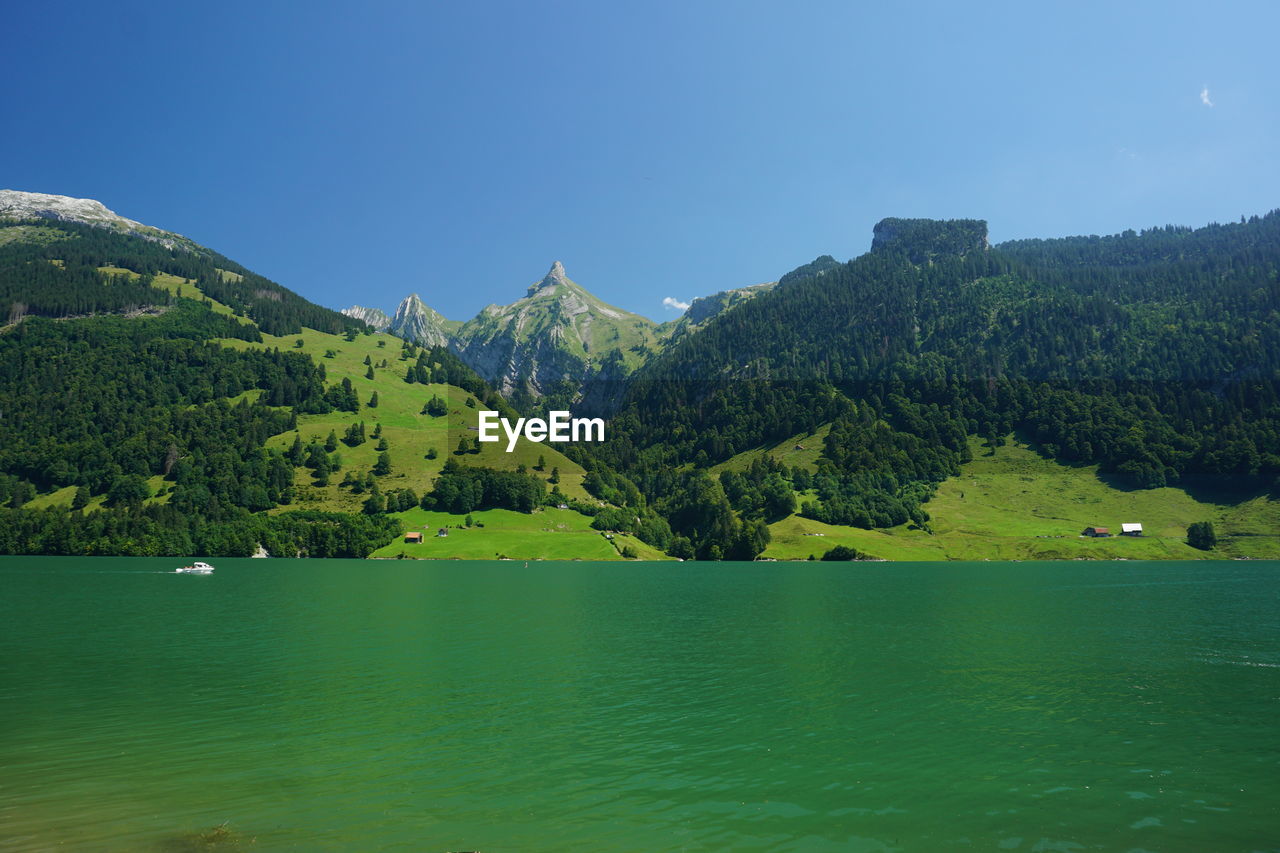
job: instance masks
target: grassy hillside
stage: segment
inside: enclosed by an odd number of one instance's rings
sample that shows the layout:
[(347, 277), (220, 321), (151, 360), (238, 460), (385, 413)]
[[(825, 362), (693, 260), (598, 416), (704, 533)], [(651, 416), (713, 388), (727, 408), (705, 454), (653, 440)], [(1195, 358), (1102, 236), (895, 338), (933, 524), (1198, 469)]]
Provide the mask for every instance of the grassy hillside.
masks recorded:
[[(368, 494), (340, 486), (345, 474), (370, 472), (381, 452), (373, 432), (380, 426), (392, 464), (391, 474), (377, 478), (382, 493), (409, 488), (420, 496), (428, 492), (447, 459), (506, 471), (520, 468), (547, 481), (558, 474), (558, 487), (568, 498), (597, 503), (581, 486), (585, 471), (555, 449), (555, 445), (520, 442), (512, 453), (505, 452), (505, 442), (482, 445), (481, 452), (455, 453), (461, 437), (474, 446), (477, 407), (468, 406), (469, 392), (451, 385), (406, 383), (403, 376), (416, 359), (402, 358), (402, 339), (385, 334), (347, 336), (305, 329), (300, 334), (281, 336), (264, 335), (261, 343), (221, 338), (216, 342), (231, 349), (275, 349), (305, 353), (325, 368), (327, 386), (351, 380), (361, 403), (358, 413), (335, 411), (325, 415), (299, 414), (296, 430), (271, 436), (266, 446), (287, 450), (298, 437), (304, 444), (324, 442), (331, 431), (341, 439), (351, 423), (364, 422), (367, 441), (354, 447), (338, 442), (341, 469), (330, 475), (328, 486), (317, 486), (309, 468), (295, 469), (295, 500), (268, 512), (283, 512), (300, 509), (360, 513)], [(665, 559), (665, 555), (629, 536), (610, 539), (590, 528), (591, 517), (569, 510), (548, 509), (529, 515), (503, 510), (478, 511), (472, 515), (477, 525), (464, 530), (465, 517), (415, 510), (397, 515), (408, 529), (460, 528), (456, 535), (402, 548), (399, 540), (378, 552), (378, 556), (490, 559), (500, 556), (522, 559), (621, 559), (621, 549), (627, 545), (642, 559)], [(154, 287), (205, 303), (216, 313), (234, 317), (231, 307), (206, 297), (192, 280), (164, 273), (155, 276)], [(38, 494), (26, 504), (30, 509), (70, 505), (77, 489), (69, 486)], [(145, 480), (151, 495), (144, 504), (164, 504), (169, 500), (171, 483), (157, 475)], [(433, 394), (448, 402), (448, 415), (437, 417), (421, 413)], [(136, 280), (140, 275), (122, 267), (101, 266), (100, 273)], [(103, 506), (105, 495), (93, 495), (85, 509), (91, 513)], [(258, 388), (229, 399), (229, 403), (262, 395)], [(367, 405), (376, 392), (378, 406)]]
[[(381, 490), (412, 488), (421, 496), (431, 485), (447, 458), (457, 458), (461, 463), (511, 471), (523, 464), (529, 472), (549, 478), (554, 467), (559, 469), (561, 491), (570, 498), (591, 499), (581, 485), (585, 471), (550, 445), (520, 441), (512, 453), (505, 452), (505, 442), (482, 445), (481, 453), (454, 454), (461, 436), (473, 442), (477, 433), (467, 428), (476, 423), (476, 410), (465, 405), (469, 394), (455, 386), (407, 384), (403, 376), (413, 360), (401, 360), (401, 339), (385, 334), (358, 335), (350, 342), (342, 336), (305, 329), (301, 334), (278, 337), (263, 334), (263, 344), (227, 339), (220, 342), (228, 347), (273, 347), (302, 350), (326, 368), (327, 384), (334, 385), (349, 377), (360, 398), (360, 413), (338, 412), (322, 415), (299, 415), (297, 432), (305, 445), (313, 440), (323, 442), (331, 430), (341, 438), (350, 424), (363, 421), (370, 440), (354, 448), (339, 443), (342, 468), (326, 487), (314, 486), (309, 470), (297, 469), (297, 508), (359, 512), (367, 494), (354, 495), (338, 486), (346, 470), (369, 471), (378, 459), (377, 440), (370, 437), (380, 423), (392, 463), (392, 475), (379, 478)], [(434, 394), (448, 400), (449, 415), (437, 418), (421, 413), (424, 405)], [(272, 437), (267, 446), (287, 448), (294, 442), (294, 432)], [(387, 367), (373, 367), (374, 379), (367, 379), (366, 356), (376, 365), (386, 359)], [(380, 402), (375, 409), (366, 405), (375, 391)], [(533, 471), (541, 455), (545, 460), (545, 472)], [(436, 459), (426, 459), (429, 448), (436, 450)]]
[(711, 468), (712, 474), (717, 475), (723, 470), (744, 471), (758, 458), (768, 456), (784, 464), (790, 468), (801, 467), (811, 472), (816, 471), (818, 458), (821, 456), (830, 425), (826, 424), (819, 427), (811, 433), (801, 433), (790, 437), (772, 446), (750, 450), (739, 454)]
[[(498, 509), (474, 512), (470, 515), (474, 526), (465, 527), (466, 516), (416, 509), (396, 514), (401, 520), (406, 531), (421, 531), (425, 537), (423, 543), (405, 543), (403, 537), (371, 554), (376, 558), (479, 559), (566, 560), (617, 560), (624, 546), (630, 546), (641, 560), (670, 559), (663, 553), (630, 536), (619, 534), (610, 539), (600, 532), (590, 528), (590, 518), (571, 510), (548, 508), (528, 514)], [(441, 537), (436, 534), (442, 528), (447, 530), (447, 536)]]
[[(974, 460), (964, 465), (959, 476), (944, 481), (928, 505), (933, 535), (909, 525), (882, 530), (837, 527), (795, 516), (771, 525), (773, 540), (763, 556), (778, 559), (805, 559), (811, 554), (817, 557), (835, 545), (849, 545), (873, 556), (891, 560), (1168, 559), (1280, 558), (1280, 503), (1260, 495), (1242, 501), (1239, 496), (1170, 488), (1131, 491), (1113, 487), (1098, 475), (1097, 466), (1068, 467), (1043, 458), (1024, 445), (1013, 443), (997, 449), (994, 455), (974, 439)], [(1219, 547), (1210, 553), (1192, 549), (1184, 543), (1187, 524), (1199, 521), (1212, 521), (1219, 536)], [(1144, 525), (1144, 537), (1085, 538), (1078, 535), (1087, 526), (1106, 526), (1117, 532), (1125, 521)]]
[[(341, 438), (350, 423), (362, 420), (370, 437), (376, 425), (381, 425), (393, 466), (391, 475), (379, 478), (381, 490), (412, 488), (420, 496), (428, 491), (447, 458), (501, 470), (514, 470), (522, 464), (530, 473), (549, 479), (554, 468), (559, 470), (559, 488), (567, 497), (595, 502), (581, 486), (585, 470), (549, 445), (520, 441), (512, 453), (505, 452), (505, 442), (483, 445), (480, 453), (455, 454), (459, 436), (474, 442), (476, 410), (466, 406), (467, 392), (454, 386), (409, 384), (402, 378), (413, 360), (401, 360), (401, 339), (385, 334), (359, 335), (350, 341), (341, 336), (306, 330), (302, 334), (277, 338), (265, 334), (262, 345), (235, 340), (221, 341), (229, 347), (259, 346), (302, 349), (326, 367), (329, 385), (350, 378), (360, 397), (362, 411), (298, 416), (298, 432), (304, 444), (325, 439), (331, 430)], [(591, 518), (574, 511), (549, 508), (529, 514), (499, 509), (471, 512), (474, 527), (464, 527), (467, 516), (415, 509), (395, 514), (406, 529), (424, 532), (423, 543), (405, 543), (401, 537), (370, 555), (385, 558), (569, 560), (617, 560), (626, 545), (644, 560), (669, 559), (665, 554), (628, 535), (616, 535), (612, 540), (590, 528)], [(359, 512), (367, 494), (353, 494), (339, 485), (346, 470), (369, 471), (379, 455), (373, 438), (354, 448), (338, 444), (343, 466), (326, 487), (316, 486), (306, 468), (297, 469), (295, 508)], [(437, 418), (420, 413), (433, 394), (448, 400), (449, 415)], [(267, 445), (286, 448), (294, 442), (294, 432), (274, 436)], [(374, 379), (367, 379), (366, 356), (376, 365), (386, 359), (387, 367), (374, 367)], [(380, 401), (375, 409), (366, 405), (375, 391)], [(437, 450), (435, 460), (425, 458), (429, 447)], [(544, 471), (534, 471), (540, 457), (545, 461)], [(447, 537), (435, 536), (440, 528), (450, 529)]]

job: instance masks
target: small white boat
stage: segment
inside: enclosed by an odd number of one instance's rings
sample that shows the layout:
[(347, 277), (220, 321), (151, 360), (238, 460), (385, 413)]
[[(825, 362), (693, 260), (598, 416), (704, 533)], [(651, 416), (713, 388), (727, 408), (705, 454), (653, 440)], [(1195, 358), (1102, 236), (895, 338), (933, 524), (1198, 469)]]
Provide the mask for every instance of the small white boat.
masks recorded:
[(199, 561), (195, 561), (192, 565), (178, 568), (174, 573), (184, 573), (207, 574), (214, 572), (214, 567), (207, 563)]

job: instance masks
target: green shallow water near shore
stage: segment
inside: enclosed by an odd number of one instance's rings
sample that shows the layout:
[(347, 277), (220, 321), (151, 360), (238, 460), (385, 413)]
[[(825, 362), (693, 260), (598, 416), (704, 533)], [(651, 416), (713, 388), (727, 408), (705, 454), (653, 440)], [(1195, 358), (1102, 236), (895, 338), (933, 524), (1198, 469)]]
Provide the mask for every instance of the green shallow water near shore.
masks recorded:
[(196, 850), (182, 837), (226, 822), (257, 850), (556, 851), (925, 851), (949, 849), (1036, 851), (1244, 851), (1280, 849), (1280, 563), (671, 564), (218, 560), (212, 577), (172, 575), (172, 559), (0, 558), (0, 850)]

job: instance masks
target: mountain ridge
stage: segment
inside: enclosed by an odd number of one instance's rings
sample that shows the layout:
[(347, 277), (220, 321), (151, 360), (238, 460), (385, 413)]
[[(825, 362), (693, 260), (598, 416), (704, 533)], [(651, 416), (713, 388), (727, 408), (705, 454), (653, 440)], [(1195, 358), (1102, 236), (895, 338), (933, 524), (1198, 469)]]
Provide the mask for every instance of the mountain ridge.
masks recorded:
[[(880, 556), (935, 553), (932, 497), (950, 481), (940, 512), (964, 514), (963, 476), (976, 457), (999, 455), (1010, 438), (1058, 467), (1093, 466), (1107, 495), (1216, 481), (1225, 503), (1254, 500), (1251, 518), (1273, 518), (1280, 480), (1280, 213), (1222, 226), (987, 246), (982, 221), (894, 220), (873, 250), (843, 264), (825, 255), (769, 283), (712, 294), (685, 323), (687, 335), (601, 302), (554, 264), (510, 306), (490, 305), (467, 324), (447, 322), (413, 293), (391, 314), (323, 309), (206, 248), (175, 252), (116, 221), (92, 224), (57, 216), (29, 220), (30, 206), (0, 221), (0, 302), (14, 322), (0, 332), (0, 372), (5, 408), (0, 433), (0, 550), (106, 549), (97, 553), (249, 553), (256, 539), (274, 553), (391, 554), (396, 519), (447, 524), (448, 514), (518, 497), (527, 512), (551, 485), (550, 508), (590, 516), (598, 553), (747, 560), (765, 552), (772, 535), (791, 538), (781, 555), (804, 554), (807, 535), (834, 535)], [(607, 443), (558, 447), (527, 444), (512, 457), (475, 441), (474, 410), (493, 407), (511, 415), (537, 407), (588, 406), (610, 414)], [(376, 335), (365, 320), (420, 336), (439, 334), (478, 348), (518, 406), (513, 408), (453, 351)], [(522, 545), (524, 533), (490, 541), (488, 520), (465, 554), (498, 556)], [(1206, 504), (1183, 501), (1152, 534), (1168, 540)], [(878, 552), (886, 535), (914, 538), (912, 549)], [(1236, 549), (1235, 554), (1268, 555), (1274, 538)], [(1044, 518), (1018, 523), (1029, 539), (1046, 529)], [(998, 487), (1021, 495), (1016, 473), (1006, 471)], [(364, 444), (364, 423), (374, 424), (377, 447)], [(568, 525), (592, 542), (585, 520)], [(440, 555), (438, 545), (407, 554)]]
[(0, 190), (0, 219), (42, 219), (73, 222), (114, 230), (157, 242), (169, 248), (177, 248), (197, 252), (201, 247), (185, 236), (129, 219), (111, 210), (98, 200), (43, 193), (12, 190)]

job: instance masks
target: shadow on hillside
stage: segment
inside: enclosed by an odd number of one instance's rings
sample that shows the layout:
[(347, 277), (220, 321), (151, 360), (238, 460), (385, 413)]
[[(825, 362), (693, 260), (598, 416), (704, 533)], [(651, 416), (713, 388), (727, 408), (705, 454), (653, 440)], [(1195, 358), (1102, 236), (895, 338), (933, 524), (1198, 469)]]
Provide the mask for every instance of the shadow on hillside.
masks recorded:
[[(1274, 500), (1277, 496), (1268, 481), (1261, 477), (1214, 475), (1191, 475), (1170, 483), (1169, 487), (1180, 489), (1199, 502), (1227, 506), (1234, 506), (1256, 498), (1270, 495)], [(1098, 481), (1116, 490), (1130, 492), (1144, 491), (1135, 478), (1124, 474), (1097, 472)]]
[[(1280, 479), (1256, 476), (1198, 474), (1185, 476), (1166, 485), (1185, 491), (1195, 501), (1226, 506), (1234, 506), (1259, 497), (1269, 496), (1274, 500), (1280, 500)], [(1097, 480), (1114, 490), (1126, 492), (1138, 492), (1147, 490), (1134, 476), (1116, 472), (1097, 471), (1096, 476)], [(1045, 451), (1044, 447), (1029, 436), (1015, 432), (1014, 440), (1040, 456), (1065, 467), (1077, 469), (1090, 467), (1096, 463), (1074, 461), (1057, 458)]]

